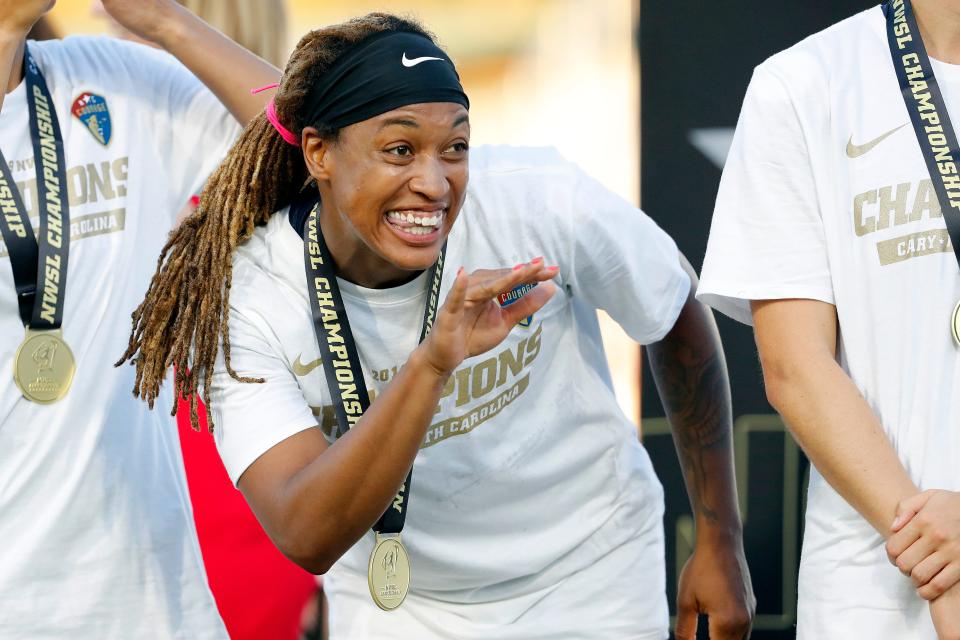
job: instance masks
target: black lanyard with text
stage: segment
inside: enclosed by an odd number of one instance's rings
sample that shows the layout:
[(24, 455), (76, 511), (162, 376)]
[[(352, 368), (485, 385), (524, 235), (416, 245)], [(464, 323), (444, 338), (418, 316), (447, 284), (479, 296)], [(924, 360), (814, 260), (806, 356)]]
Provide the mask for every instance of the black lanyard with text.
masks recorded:
[(888, 42), (901, 92), (938, 198), (954, 252), (960, 266), (960, 148), (929, 58), (914, 16), (910, 0), (890, 0), (882, 6), (886, 17)]
[[(888, 44), (903, 99), (935, 190), (955, 256), (960, 266), (960, 147), (913, 12), (910, 0), (889, 0), (882, 5), (886, 19)], [(960, 348), (960, 301), (953, 309), (950, 326), (955, 344)]]
[(26, 47), (24, 53), (24, 70), (36, 179), (36, 205), (39, 212), (39, 235), (34, 235), (28, 212), (18, 190), (6, 158), (0, 152), (0, 230), (10, 257), (21, 320), (26, 328), (26, 336), (14, 355), (14, 380), (26, 399), (41, 404), (56, 402), (67, 395), (76, 369), (73, 354), (63, 338), (61, 329), (65, 305), (70, 233), (69, 204), (63, 139), (52, 96), (41, 71)]
[[(332, 259), (320, 229), (320, 206), (318, 201), (313, 204), (303, 228), (305, 268), (315, 331), (321, 351), (323, 368), (333, 403), (337, 422), (336, 437), (340, 437), (359, 420), (370, 404), (359, 356), (338, 285)], [(412, 468), (391, 504), (373, 527), (374, 532), (389, 534), (399, 533), (403, 528), (409, 503), (409, 492), (412, 475)], [(423, 341), (431, 329), (436, 318), (445, 252), (445, 246), (429, 273), (430, 288), (424, 312), (419, 341)]]
[(69, 247), (69, 208), (63, 140), (52, 97), (42, 74), (27, 50), (24, 67), (37, 188), (36, 198), (40, 221), (39, 236), (34, 235), (28, 212), (17, 188), (5, 157), (0, 151), (0, 230), (10, 255), (21, 318), (25, 326), (40, 330), (59, 329), (62, 323), (64, 307)]

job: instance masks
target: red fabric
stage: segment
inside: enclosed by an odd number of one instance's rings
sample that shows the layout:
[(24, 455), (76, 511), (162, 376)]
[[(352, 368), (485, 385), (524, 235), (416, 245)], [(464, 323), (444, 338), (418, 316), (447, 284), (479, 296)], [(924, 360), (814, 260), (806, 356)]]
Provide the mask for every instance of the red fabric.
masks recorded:
[(216, 450), (212, 435), (207, 431), (205, 409), (200, 406), (201, 432), (195, 432), (189, 427), (189, 407), (181, 401), (177, 418), (187, 478), (201, 550), (211, 589), (232, 640), (295, 640), (299, 636), (301, 616), (305, 604), (316, 589), (315, 578), (282, 555), (265, 534), (241, 494), (232, 484)]

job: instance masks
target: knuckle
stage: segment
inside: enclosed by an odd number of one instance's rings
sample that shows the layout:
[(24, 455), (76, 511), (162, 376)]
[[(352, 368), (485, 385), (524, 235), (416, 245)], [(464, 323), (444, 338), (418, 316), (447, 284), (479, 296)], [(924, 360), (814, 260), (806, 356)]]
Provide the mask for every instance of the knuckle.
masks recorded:
[(746, 611), (737, 610), (733, 611), (720, 612), (714, 616), (714, 625), (715, 629), (725, 635), (730, 635), (744, 628), (750, 624), (750, 617)]
[(935, 599), (944, 593), (948, 587), (945, 583), (944, 579), (936, 577), (934, 579), (928, 582), (923, 589), (929, 593), (931, 597), (926, 599)]
[(912, 568), (907, 560), (902, 557), (898, 557), (895, 564), (900, 571), (904, 573), (909, 574)]
[(937, 593), (933, 586), (929, 584), (925, 585), (917, 590), (918, 595), (925, 600), (929, 601), (934, 600), (942, 594)]
[(748, 628), (752, 622), (752, 618), (748, 615), (744, 613), (740, 613), (735, 616), (731, 622), (731, 631), (740, 631)]
[(933, 589), (942, 593), (944, 591), (948, 588), (949, 584), (947, 578), (940, 574), (939, 574), (929, 581), (929, 583)]
[(921, 573), (916, 570), (913, 570), (910, 575), (911, 581), (915, 588), (919, 588), (923, 586), (928, 582)]

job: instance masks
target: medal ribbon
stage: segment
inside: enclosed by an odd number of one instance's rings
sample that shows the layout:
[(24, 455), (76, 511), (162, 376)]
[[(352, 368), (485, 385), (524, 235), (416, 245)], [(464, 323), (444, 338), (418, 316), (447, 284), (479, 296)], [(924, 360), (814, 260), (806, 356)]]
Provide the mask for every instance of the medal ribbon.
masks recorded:
[(35, 237), (26, 207), (17, 188), (5, 157), (0, 151), (0, 230), (10, 256), (21, 319), (30, 328), (42, 330), (60, 329), (64, 308), (70, 230), (64, 145), (53, 100), (42, 73), (26, 49), (24, 66), (29, 113), (30, 130), (34, 153), (40, 223), (39, 236)]
[(960, 147), (913, 13), (910, 0), (888, 0), (883, 6), (887, 24), (888, 41), (901, 92), (938, 198), (954, 252), (960, 265)]
[[(303, 229), (305, 269), (315, 331), (322, 354), (321, 358), (337, 421), (336, 437), (343, 435), (359, 420), (370, 404), (359, 356), (336, 279), (333, 261), (320, 229), (320, 202), (315, 198), (292, 206), (291, 219), (297, 214), (292, 210), (299, 206), (312, 206)], [(374, 525), (373, 530), (378, 533), (394, 534), (402, 532), (409, 503), (409, 493), (412, 477), (412, 467), (389, 507)], [(429, 274), (431, 286), (425, 308), (419, 342), (423, 341), (430, 332), (436, 317), (446, 248), (445, 245)]]

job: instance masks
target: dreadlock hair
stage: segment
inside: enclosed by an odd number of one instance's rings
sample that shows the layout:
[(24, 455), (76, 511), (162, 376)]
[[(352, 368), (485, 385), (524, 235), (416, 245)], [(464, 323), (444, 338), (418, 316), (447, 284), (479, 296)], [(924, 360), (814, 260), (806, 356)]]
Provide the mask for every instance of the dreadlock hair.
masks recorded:
[[(145, 298), (132, 314), (132, 330), (127, 349), (116, 366), (129, 360), (137, 367), (133, 394), (153, 406), (168, 369), (173, 365), (175, 398), (171, 414), (176, 414), (178, 396), (189, 401), (191, 426), (198, 431), (198, 393), (202, 382), (204, 403), (210, 404), (209, 390), (218, 351), (222, 343), (226, 371), (236, 380), (247, 383), (263, 383), (263, 379), (237, 375), (232, 366), (228, 325), (233, 251), (250, 238), (257, 226), (265, 224), (273, 213), (289, 205), (310, 178), (300, 149), (284, 141), (262, 112), (248, 125), (203, 190), (198, 207), (170, 236), (161, 253)], [(416, 21), (384, 13), (373, 13), (343, 23), (310, 32), (299, 42), (289, 60), (274, 99), (277, 115), (286, 128), (299, 135), (307, 126), (315, 126), (323, 138), (335, 142), (340, 132), (320, 122), (304, 122), (310, 89), (341, 55), (369, 36), (388, 31), (410, 31), (437, 40)]]

